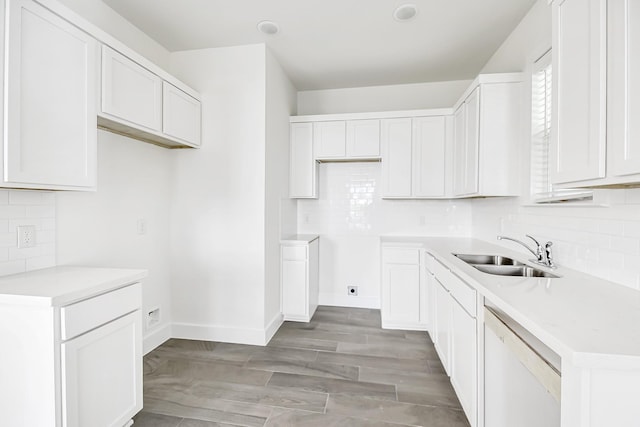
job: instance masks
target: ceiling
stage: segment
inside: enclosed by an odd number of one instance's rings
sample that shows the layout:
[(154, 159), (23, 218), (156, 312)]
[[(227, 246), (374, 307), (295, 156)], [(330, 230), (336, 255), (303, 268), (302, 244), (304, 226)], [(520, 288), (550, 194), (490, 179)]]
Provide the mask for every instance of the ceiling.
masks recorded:
[[(298, 90), (341, 88), (468, 79), (474, 78), (501, 44), (537, 0), (232, 0), (102, 0), (108, 5), (170, 51), (231, 46), (264, 42), (268, 45)], [(418, 6), (418, 16), (407, 22), (397, 22), (393, 17), (394, 8), (404, 3), (412, 3)], [(280, 32), (272, 37), (257, 31), (256, 24), (262, 20), (270, 20), (279, 23)]]

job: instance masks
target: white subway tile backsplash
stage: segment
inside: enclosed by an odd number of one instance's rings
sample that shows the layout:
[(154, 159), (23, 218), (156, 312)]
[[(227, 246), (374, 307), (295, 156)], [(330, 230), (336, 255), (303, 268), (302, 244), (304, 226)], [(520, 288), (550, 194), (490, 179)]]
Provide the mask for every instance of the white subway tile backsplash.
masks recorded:
[(554, 241), (554, 255), (556, 263), (630, 287), (638, 289), (640, 282), (640, 188), (631, 190), (598, 190), (597, 195), (599, 200), (606, 201), (607, 207), (544, 206), (534, 207), (522, 206), (520, 199), (493, 200), (495, 199), (475, 200), (472, 203), (473, 226), (472, 236), (488, 240), (495, 239), (495, 234), (503, 234), (523, 239), (525, 234), (530, 234), (542, 241)]
[(471, 217), (470, 202), (463, 200), (382, 200), (381, 195), (381, 165), (377, 163), (326, 163), (319, 165), (319, 198), (315, 200), (298, 200), (298, 233), (320, 234), (320, 258), (320, 295), (334, 295), (337, 301), (346, 293), (346, 285), (359, 285), (359, 298), (379, 299), (379, 235), (467, 236), (471, 235)]
[[(17, 190), (0, 190), (0, 276), (5, 275), (19, 273), (36, 269), (54, 266), (56, 257), (55, 245), (56, 241), (56, 198), (54, 192)], [(32, 248), (17, 249), (17, 227), (22, 225), (32, 225), (36, 227), (36, 246)]]
[(0, 263), (0, 276), (2, 276), (20, 273), (27, 271), (26, 268), (26, 262), (23, 258), (23, 260), (17, 260), (4, 262)]
[(39, 205), (43, 204), (43, 192), (35, 191), (25, 191), (13, 190), (9, 192), (9, 204), (14, 205)]

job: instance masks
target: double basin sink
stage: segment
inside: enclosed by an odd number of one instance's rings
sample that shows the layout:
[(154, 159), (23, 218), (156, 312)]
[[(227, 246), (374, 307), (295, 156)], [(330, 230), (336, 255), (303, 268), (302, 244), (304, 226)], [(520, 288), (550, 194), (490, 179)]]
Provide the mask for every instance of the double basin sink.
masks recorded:
[(494, 275), (522, 277), (551, 278), (558, 278), (559, 276), (533, 267), (511, 258), (498, 255), (481, 255), (459, 254), (453, 254), (453, 255), (480, 271), (486, 273)]

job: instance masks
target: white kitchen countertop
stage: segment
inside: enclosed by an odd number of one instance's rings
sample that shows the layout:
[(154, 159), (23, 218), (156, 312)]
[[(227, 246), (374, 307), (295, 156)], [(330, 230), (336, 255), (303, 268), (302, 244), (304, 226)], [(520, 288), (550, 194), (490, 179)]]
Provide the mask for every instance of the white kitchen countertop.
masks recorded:
[(147, 276), (147, 270), (61, 266), (57, 266), (9, 276), (0, 277), (0, 304), (15, 305), (46, 306), (63, 306), (77, 301), (95, 296), (139, 281)]
[(552, 272), (561, 278), (528, 278), (493, 275), (481, 272), (453, 255), (453, 253), (503, 255), (532, 265), (527, 256), (481, 240), (461, 238), (396, 237), (381, 237), (382, 246), (404, 246), (423, 247), (443, 264), (509, 316), (519, 323), (564, 359), (569, 357), (573, 364), (580, 366), (610, 366), (620, 369), (640, 369), (640, 291), (560, 266)]
[(319, 238), (319, 235), (307, 234), (298, 234), (294, 235), (291, 235), (281, 239), (280, 241), (281, 243), (296, 244), (307, 244)]

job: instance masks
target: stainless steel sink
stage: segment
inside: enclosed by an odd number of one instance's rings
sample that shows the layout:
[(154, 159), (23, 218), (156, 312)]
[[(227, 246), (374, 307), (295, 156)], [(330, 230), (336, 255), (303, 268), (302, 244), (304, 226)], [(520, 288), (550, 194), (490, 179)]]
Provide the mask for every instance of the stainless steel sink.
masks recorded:
[(525, 277), (556, 278), (561, 277), (525, 264), (511, 258), (498, 255), (459, 254), (452, 254), (478, 270), (488, 274), (504, 276)]
[(454, 254), (455, 256), (469, 264), (476, 265), (497, 265), (520, 266), (524, 266), (525, 264), (508, 257), (506, 257), (499, 255), (484, 255), (458, 254)]
[(557, 278), (560, 276), (526, 265), (513, 266), (503, 265), (471, 265), (480, 271), (490, 274), (505, 276), (528, 277)]

